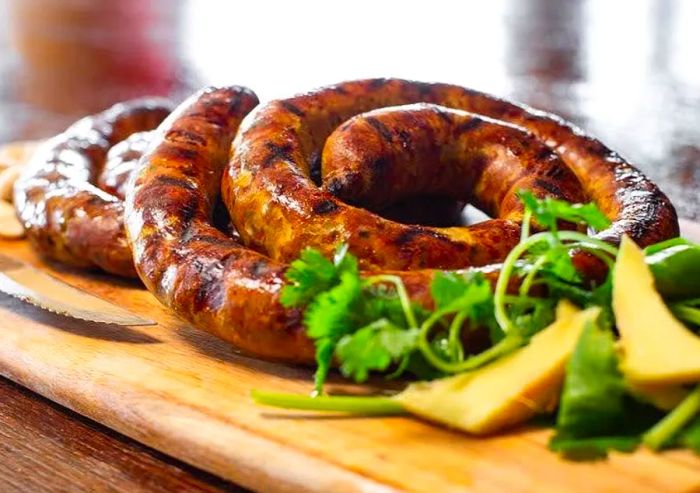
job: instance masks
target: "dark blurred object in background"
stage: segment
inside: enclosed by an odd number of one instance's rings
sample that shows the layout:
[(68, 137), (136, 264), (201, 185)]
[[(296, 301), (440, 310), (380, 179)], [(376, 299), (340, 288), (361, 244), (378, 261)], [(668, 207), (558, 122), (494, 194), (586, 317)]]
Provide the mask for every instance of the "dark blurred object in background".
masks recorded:
[(146, 94), (170, 95), (177, 99), (205, 83), (237, 83), (251, 86), (265, 100), (352, 78), (390, 76), (441, 81), (465, 85), (556, 112), (586, 128), (647, 172), (670, 195), (682, 216), (700, 218), (700, 64), (697, 59), (700, 42), (700, 2), (693, 0), (494, 0), (487, 2), (382, 2), (359, 0), (353, 2), (168, 0), (0, 0), (0, 142), (54, 134), (80, 115), (102, 109), (118, 100)]

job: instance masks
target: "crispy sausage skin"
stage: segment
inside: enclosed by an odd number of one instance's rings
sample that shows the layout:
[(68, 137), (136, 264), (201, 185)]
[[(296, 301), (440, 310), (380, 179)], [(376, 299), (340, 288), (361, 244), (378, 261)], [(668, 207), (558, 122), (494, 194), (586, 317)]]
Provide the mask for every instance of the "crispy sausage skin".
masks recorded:
[(141, 157), (146, 151), (153, 136), (153, 131), (136, 132), (124, 140), (118, 143), (108, 151), (105, 163), (97, 179), (97, 186), (101, 189), (123, 200), (125, 196), (130, 177), (138, 162)]
[(98, 267), (110, 273), (132, 277), (136, 275), (123, 227), (123, 205), (121, 199), (93, 185), (105, 162), (110, 148), (134, 133), (154, 129), (170, 112), (173, 106), (165, 100), (150, 98), (121, 103), (101, 113), (80, 120), (63, 133), (50, 140), (35, 154), (14, 186), (14, 202), (19, 217), (27, 232), (28, 238), (38, 252), (49, 258), (80, 267)]
[[(233, 222), (245, 242), (281, 261), (290, 261), (303, 247), (311, 245), (329, 254), (335, 244), (347, 242), (366, 268), (413, 269), (428, 267), (451, 268), (480, 265), (501, 260), (518, 240), (519, 212), (514, 197), (521, 171), (536, 177), (526, 185), (537, 194), (568, 198), (571, 173), (559, 164), (563, 161), (581, 183), (585, 200), (593, 200), (612, 221), (612, 226), (596, 236), (614, 244), (626, 233), (643, 246), (678, 234), (678, 222), (672, 203), (644, 175), (598, 141), (558, 117), (457, 86), (390, 79), (375, 79), (344, 83), (260, 106), (244, 123), (234, 143), (234, 153), (221, 186)], [(409, 154), (413, 150), (449, 163), (456, 153), (450, 151), (446, 157), (429, 147), (435, 135), (446, 140), (450, 131), (461, 141), (489, 133), (486, 150), (461, 149), (462, 169), (470, 169), (472, 174), (457, 180), (459, 186), (497, 219), (468, 228), (442, 229), (398, 224), (353, 207), (333, 195), (362, 191), (355, 183), (372, 183), (372, 174), (380, 177), (393, 169), (401, 182), (410, 182), (410, 175), (434, 176)], [(358, 153), (367, 152), (371, 157), (365, 170), (352, 172), (360, 179), (332, 181), (319, 189), (312, 180), (322, 160), (334, 153), (353, 153), (353, 144)], [(424, 102), (467, 111), (486, 118), (453, 115), (449, 110), (403, 108), (362, 116), (347, 125), (363, 130), (363, 138), (353, 142), (352, 135), (323, 153), (323, 145), (336, 128), (351, 117), (380, 108)], [(373, 191), (392, 199), (397, 187), (390, 181), (378, 179)], [(504, 145), (513, 140), (513, 124), (529, 132), (550, 150), (529, 139)], [(389, 163), (397, 157), (407, 158), (400, 167)], [(435, 112), (431, 118), (414, 118), (418, 113)], [(500, 179), (513, 186), (505, 191)], [(531, 159), (541, 149), (540, 161)], [(511, 125), (498, 125), (489, 118)], [(555, 151), (562, 159), (556, 159), (550, 151)], [(385, 200), (374, 195), (372, 201)]]
[(132, 246), (136, 268), (146, 287), (165, 304), (198, 327), (207, 330), (257, 356), (292, 361), (312, 361), (314, 348), (302, 331), (300, 313), (295, 310), (286, 311), (278, 302), (285, 266), (252, 250), (212, 226), (212, 216), (223, 170), (228, 160), (231, 143), (243, 116), (257, 104), (257, 97), (247, 89), (234, 86), (200, 91), (183, 103), (160, 127), (150, 150), (141, 160), (135, 174), (133, 187), (128, 190), (125, 202), (127, 235)]
[[(300, 311), (282, 308), (279, 299), (287, 266), (249, 248), (213, 227), (211, 218), (222, 174), (228, 159), (230, 146), (242, 116), (258, 102), (253, 94), (239, 86), (202, 90), (182, 104), (158, 130), (154, 143), (135, 171), (134, 187), (128, 190), (125, 202), (127, 235), (133, 250), (136, 268), (145, 285), (160, 301), (196, 326), (231, 342), (242, 350), (260, 357), (291, 362), (312, 362), (314, 353), (313, 343), (304, 334)], [(429, 303), (429, 284), (434, 271), (401, 272), (410, 294), (418, 302)]]
[[(346, 83), (292, 99), (268, 103), (246, 118), (236, 134), (242, 116), (258, 102), (250, 92), (238, 87), (203, 90), (181, 105), (159, 128), (149, 151), (140, 161), (126, 199), (127, 236), (133, 250), (136, 268), (145, 285), (166, 305), (198, 327), (216, 335), (255, 356), (291, 362), (312, 362), (314, 347), (305, 335), (299, 310), (283, 308), (278, 298), (285, 283), (286, 259), (297, 255), (308, 232), (321, 236), (309, 243), (328, 251), (340, 241), (349, 241), (354, 253), (364, 257), (371, 268), (385, 260), (382, 248), (407, 256), (386, 260), (387, 269), (402, 278), (413, 301), (430, 306), (429, 288), (435, 269), (391, 271), (396, 264), (414, 268), (430, 262), (450, 262), (447, 253), (478, 249), (478, 263), (501, 258), (501, 244), (478, 245), (476, 239), (494, 241), (512, 231), (517, 237), (520, 210), (512, 200), (512, 188), (523, 184), (554, 196), (592, 198), (625, 230), (643, 244), (675, 235), (675, 213), (665, 197), (640, 173), (597, 145), (587, 144), (572, 157), (573, 147), (590, 142), (580, 132), (553, 117), (457, 87), (390, 80)], [(429, 190), (451, 191), (507, 218), (456, 236), (452, 232), (407, 225), (407, 232), (392, 222), (341, 202), (331, 191), (340, 195), (351, 189), (350, 200), (361, 197), (366, 187), (380, 189), (383, 173), (400, 173), (398, 159), (406, 158), (410, 172), (431, 179), (421, 158), (438, 156), (428, 143), (439, 134), (449, 148), (438, 161), (449, 168), (445, 173), (465, 172), (456, 184), (446, 177), (436, 177)], [(348, 124), (366, 126), (365, 151), (388, 162), (364, 177), (347, 179), (348, 188), (335, 170), (351, 169), (359, 153), (348, 162), (328, 160), (327, 173), (341, 181), (318, 188), (310, 178), (320, 164), (322, 147), (335, 128), (347, 118), (382, 105), (425, 101), (445, 103), (454, 110), (422, 106), (364, 115)], [(211, 224), (220, 184), (228, 208), (242, 236), (228, 237)], [(528, 131), (455, 110), (473, 107), (528, 124)], [(651, 223), (667, 218), (672, 224), (650, 226), (626, 227), (625, 221), (635, 209), (654, 214)], [(491, 158), (488, 151), (471, 157), (471, 145), (478, 141), (497, 154), (508, 154), (507, 159)], [(582, 183), (583, 192), (577, 189), (575, 178), (552, 151), (569, 152), (567, 163)], [(411, 145), (394, 142), (394, 130), (408, 132)], [(340, 148), (329, 153), (353, 152), (351, 142), (336, 143)], [(497, 264), (482, 268), (492, 280), (499, 273)], [(395, 200), (404, 193), (389, 183), (386, 188)], [(463, 267), (475, 259), (474, 252), (459, 257)], [(432, 248), (436, 242), (443, 253), (433, 254), (415, 249)], [(411, 117), (426, 122), (423, 130), (413, 128)], [(584, 166), (590, 166), (596, 176), (584, 177)], [(600, 234), (615, 241), (615, 229)], [(363, 122), (373, 117), (384, 126)], [(457, 143), (447, 144), (448, 135), (456, 136)], [(421, 260), (413, 262), (409, 255), (413, 251)]]
[(344, 202), (365, 207), (380, 208), (413, 196), (436, 195), (471, 203), (489, 215), (518, 222), (522, 219), (522, 205), (513, 192), (526, 188), (540, 195), (554, 194), (572, 203), (582, 202), (584, 198), (577, 178), (553, 151), (529, 133), (517, 127), (460, 110), (424, 103), (375, 110), (353, 117), (333, 132), (324, 146), (322, 164), (322, 187)]

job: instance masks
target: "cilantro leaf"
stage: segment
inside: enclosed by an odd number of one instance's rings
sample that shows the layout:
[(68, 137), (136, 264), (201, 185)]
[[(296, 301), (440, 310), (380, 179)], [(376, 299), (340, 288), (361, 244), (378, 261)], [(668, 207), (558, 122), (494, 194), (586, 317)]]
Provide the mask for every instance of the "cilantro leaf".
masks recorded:
[(625, 389), (622, 375), (619, 370), (614, 344), (614, 337), (611, 331), (600, 328), (597, 324), (589, 324), (584, 329), (568, 364), (557, 421), (557, 430), (561, 433), (570, 433), (577, 437), (586, 437), (597, 436), (617, 430), (624, 419), (624, 399)]
[[(360, 308), (356, 314), (358, 326), (362, 326), (367, 325), (379, 319), (386, 318), (396, 326), (404, 328), (408, 328), (403, 307), (399, 298), (394, 290), (382, 284), (377, 285), (372, 285), (364, 289)], [(428, 316), (428, 310), (416, 304), (412, 304), (411, 307), (419, 323)]]
[(574, 265), (568, 250), (560, 245), (550, 247), (543, 255), (544, 265), (541, 271), (556, 277), (561, 280), (572, 283), (580, 283), (582, 279), (578, 271)]
[(438, 322), (449, 324), (449, 336), (444, 339), (437, 337), (433, 341), (440, 341), (446, 346), (439, 348), (434, 343), (429, 346), (434, 356), (444, 351), (448, 361), (458, 362), (464, 359), (465, 354), (461, 333), (463, 329), (464, 322), (468, 322), (467, 327), (472, 328), (480, 327), (487, 328), (492, 339), (497, 339), (503, 334), (495, 318), (494, 298), (491, 284), (481, 272), (472, 272), (465, 274), (453, 272), (436, 272), (430, 287), (432, 296), (436, 306), (436, 313), (443, 316)]
[(316, 359), (318, 366), (315, 377), (316, 391), (320, 392), (331, 364), (334, 349), (336, 344), (341, 337), (352, 330), (352, 315), (357, 305), (360, 296), (361, 282), (358, 272), (349, 270), (341, 273), (339, 283), (330, 289), (317, 295), (304, 311), (304, 320), (307, 330), (307, 335), (316, 341)]
[(493, 318), (493, 293), (491, 285), (482, 273), (478, 272), (463, 274), (452, 272), (436, 272), (430, 287), (432, 296), (438, 311), (455, 312), (466, 310), (471, 321), (476, 325), (489, 323)]
[(610, 436), (583, 438), (573, 438), (558, 434), (550, 440), (549, 446), (550, 450), (561, 453), (567, 458), (571, 460), (586, 460), (605, 459), (610, 450), (615, 450), (623, 452), (633, 452), (638, 446), (641, 440), (639, 436)]
[(455, 272), (445, 271), (441, 271), (436, 273), (431, 283), (431, 294), (437, 309), (444, 308), (454, 301), (460, 298), (464, 293), (469, 284), (467, 280), (461, 275)]
[(556, 306), (556, 300), (545, 298), (538, 299), (532, 298), (525, 298), (524, 302), (517, 298), (511, 305), (512, 317), (516, 326), (521, 330), (523, 336), (528, 337), (532, 336), (553, 322), (555, 318)]
[(577, 224), (587, 225), (596, 230), (600, 231), (610, 226), (610, 221), (594, 203), (582, 204), (571, 204), (565, 201), (546, 197), (540, 200), (527, 190), (520, 190), (517, 195), (523, 203), (527, 210), (531, 211), (533, 218), (543, 227), (552, 231), (557, 231), (557, 221), (565, 221)]
[(565, 380), (556, 425), (556, 434), (549, 443), (550, 449), (563, 453), (566, 457), (577, 460), (603, 458), (610, 449), (630, 452), (641, 442), (641, 433), (657, 420), (661, 414), (658, 410), (634, 400), (628, 393), (618, 366), (614, 337), (611, 330), (596, 323), (587, 324), (581, 335), (567, 366)]
[[(438, 369), (430, 363), (420, 351), (415, 351), (410, 353), (405, 364), (405, 371), (421, 380), (431, 380), (442, 377), (447, 376), (447, 374)], [(440, 342), (433, 344), (435, 342), (431, 340), (431, 346), (433, 346), (433, 351), (441, 355), (444, 359), (448, 359), (449, 355), (444, 351), (439, 348), (445, 346)]]
[(315, 341), (317, 368), (315, 376), (315, 390), (320, 392), (329, 371), (337, 341), (346, 333), (352, 330), (352, 316), (360, 298), (361, 286), (357, 259), (349, 253), (346, 245), (342, 245), (336, 250), (333, 261), (328, 260), (317, 250), (308, 248), (301, 252), (300, 258), (292, 262), (285, 276), (290, 283), (283, 288), (280, 302), (286, 307), (307, 305), (304, 316), (307, 335)]
[(683, 430), (678, 438), (677, 443), (694, 451), (695, 453), (700, 454), (700, 416), (697, 417)]
[(293, 261), (285, 274), (286, 279), (291, 283), (283, 288), (281, 296), (281, 303), (286, 307), (295, 307), (307, 304), (318, 294), (330, 288), (339, 281), (339, 270), (338, 266), (322, 255), (319, 251), (312, 248), (306, 248), (301, 253), (299, 259)]
[(304, 314), (304, 321), (307, 327), (307, 334), (314, 339), (325, 337), (334, 337), (343, 335), (348, 329), (352, 318), (353, 308), (359, 298), (361, 283), (358, 273), (343, 272), (337, 285), (317, 295), (308, 306)]
[(385, 371), (392, 363), (399, 362), (415, 349), (418, 332), (418, 328), (403, 329), (396, 326), (386, 319), (379, 319), (373, 323), (341, 338), (336, 348), (336, 353), (341, 363), (340, 369), (344, 376), (352, 378), (357, 382), (362, 382), (366, 381), (371, 370)]

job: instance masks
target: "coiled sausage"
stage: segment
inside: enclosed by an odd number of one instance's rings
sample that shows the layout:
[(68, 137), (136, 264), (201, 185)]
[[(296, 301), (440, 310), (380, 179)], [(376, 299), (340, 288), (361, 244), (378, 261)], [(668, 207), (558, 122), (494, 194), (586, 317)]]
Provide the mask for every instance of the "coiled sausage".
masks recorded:
[(51, 139), (36, 152), (13, 187), (15, 208), (29, 240), (37, 251), (46, 257), (79, 267), (98, 267), (110, 273), (135, 277), (131, 253), (125, 237), (123, 225), (123, 204), (120, 198), (92, 184), (104, 165), (109, 149), (134, 133), (154, 129), (172, 110), (172, 104), (162, 99), (148, 98), (118, 104), (103, 112), (82, 119), (61, 134)]
[[(596, 141), (553, 116), (454, 86), (382, 79), (346, 83), (263, 105), (247, 117), (236, 135), (242, 111), (255, 105), (254, 97), (239, 87), (206, 89), (190, 98), (160, 127), (150, 151), (140, 160), (133, 187), (126, 192), (127, 237), (132, 247), (137, 270), (148, 289), (165, 304), (198, 327), (211, 332), (255, 356), (293, 362), (312, 362), (314, 347), (303, 331), (299, 309), (285, 309), (280, 302), (287, 262), (309, 244), (328, 252), (343, 240), (368, 268), (412, 268), (398, 272), (414, 302), (430, 305), (429, 285), (435, 270), (422, 267), (479, 265), (499, 260), (517, 239), (521, 211), (513, 196), (516, 187), (526, 185), (540, 195), (593, 199), (613, 221), (611, 229), (598, 233), (601, 238), (616, 242), (623, 231), (644, 245), (676, 235), (679, 227), (671, 203), (646, 177)], [(420, 157), (437, 155), (430, 142), (445, 142), (456, 133), (458, 142), (438, 161), (454, 172), (466, 173), (453, 191), (504, 217), (460, 232), (397, 224), (343, 202), (337, 196), (351, 192), (349, 200), (390, 201), (404, 193), (388, 183), (388, 198), (374, 199), (367, 190), (384, 190), (381, 182), (401, 171), (400, 161), (407, 157), (417, 177), (430, 178)], [(360, 116), (346, 125), (364, 125), (369, 133), (346, 164), (321, 155), (324, 142), (343, 121), (384, 105), (436, 103), (453, 109), (419, 106)], [(231, 238), (212, 226), (211, 219), (220, 184), (226, 205), (242, 238)], [(352, 168), (362, 152), (373, 152), (371, 162), (383, 157), (387, 162), (371, 171), (357, 170), (361, 178), (345, 180), (335, 170)], [(322, 159), (329, 159), (326, 172), (335, 179), (318, 188), (312, 179), (321, 175)], [(474, 151), (479, 158), (466, 156), (466, 149), (482, 140), (496, 155)], [(337, 144), (331, 139), (328, 156), (353, 150), (340, 136)], [(444, 176), (431, 185), (440, 189), (454, 185)], [(424, 129), (416, 129), (413, 118), (423, 121)], [(408, 133), (408, 144), (403, 148), (401, 133)], [(493, 277), (498, 267), (483, 268)], [(486, 118), (468, 114), (466, 110), (486, 114)], [(488, 120), (497, 116), (511, 125)]]

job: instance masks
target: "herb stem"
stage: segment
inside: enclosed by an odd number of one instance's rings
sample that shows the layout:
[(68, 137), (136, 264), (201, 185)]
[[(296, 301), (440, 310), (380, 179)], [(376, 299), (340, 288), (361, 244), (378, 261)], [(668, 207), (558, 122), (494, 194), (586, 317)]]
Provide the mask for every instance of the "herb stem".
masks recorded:
[(433, 350), (423, 332), (418, 336), (418, 346), (424, 356), (432, 366), (444, 372), (450, 374), (474, 370), (520, 347), (523, 343), (523, 338), (515, 334), (509, 334), (494, 345), (482, 352), (472, 356), (461, 362), (448, 362), (439, 357)]
[(413, 311), (409, 297), (402, 279), (398, 276), (385, 274), (386, 275), (379, 275), (370, 277), (365, 280), (369, 284), (374, 284), (382, 282), (386, 282), (394, 285), (398, 296), (407, 322), (410, 327), (419, 327)]
[(536, 275), (541, 269), (547, 261), (547, 257), (544, 255), (542, 255), (534, 262), (519, 288), (519, 292), (521, 296), (527, 295), (529, 293)]
[(617, 248), (599, 239), (587, 236), (586, 234), (574, 231), (559, 231), (558, 235), (561, 240), (570, 241), (575, 241), (579, 243), (581, 247), (588, 247), (594, 250), (601, 250), (613, 256), (616, 256), (618, 252)]
[(511, 295), (507, 295), (504, 297), (506, 303), (519, 303), (524, 305), (533, 306), (537, 305), (541, 303), (546, 300), (546, 298), (526, 296), (526, 295), (515, 296)]
[(700, 411), (700, 385), (677, 406), (659, 422), (643, 435), (643, 443), (653, 450), (659, 450), (669, 443), (685, 425), (689, 423)]
[[(522, 255), (535, 245), (542, 242), (552, 242), (569, 241), (576, 242), (575, 248), (584, 248), (592, 253), (597, 250), (616, 256), (618, 252), (617, 248), (603, 241), (575, 231), (553, 231), (534, 234), (514, 247), (504, 261), (495, 287), (494, 294), (495, 318), (503, 332), (507, 334), (518, 330), (508, 315), (506, 307), (506, 294), (516, 263)], [(528, 283), (528, 289), (532, 283), (531, 279)]]
[(694, 299), (690, 299), (670, 304), (669, 307), (675, 316), (682, 321), (693, 325), (700, 326), (700, 298), (696, 298)]
[(365, 415), (395, 415), (406, 414), (405, 410), (399, 402), (390, 397), (372, 396), (323, 396), (313, 397), (306, 395), (252, 390), (251, 395), (255, 403), (279, 408), (305, 410), (340, 412)]
[(602, 252), (594, 248), (582, 245), (579, 243), (568, 244), (567, 247), (571, 250), (579, 249), (588, 253), (596, 257), (605, 263), (608, 269), (612, 270), (614, 264), (614, 260), (611, 255), (605, 252)]
[(433, 361), (443, 362), (434, 352), (429, 342), (428, 337), (430, 330), (436, 323), (440, 322), (442, 318), (450, 312), (447, 308), (442, 308), (432, 313), (421, 325), (417, 340), (418, 348), (429, 362), (435, 362)]
[(522, 222), (520, 242), (525, 241), (528, 237), (530, 232), (530, 228), (532, 216), (532, 211), (528, 208), (524, 211)]
[(453, 358), (454, 361), (461, 361), (464, 355), (464, 351), (460, 339), (461, 329), (464, 322), (468, 315), (468, 311), (464, 310), (455, 315), (449, 327), (448, 342), (448, 346), (450, 350), (450, 354)]
[(671, 304), (670, 308), (673, 314), (679, 319), (684, 322), (691, 324), (700, 326), (700, 308), (696, 308), (685, 303), (676, 303), (672, 305)]
[(503, 332), (507, 334), (518, 330), (511, 321), (507, 314), (505, 304), (505, 297), (509, 282), (517, 261), (526, 251), (534, 245), (540, 242), (545, 241), (551, 238), (551, 233), (537, 233), (514, 247), (503, 262), (494, 292), (495, 318)]

